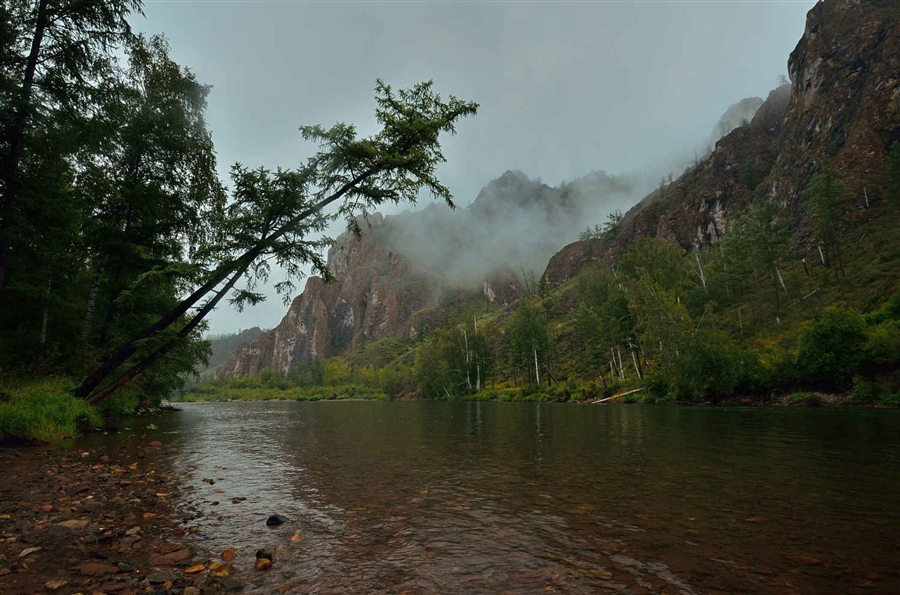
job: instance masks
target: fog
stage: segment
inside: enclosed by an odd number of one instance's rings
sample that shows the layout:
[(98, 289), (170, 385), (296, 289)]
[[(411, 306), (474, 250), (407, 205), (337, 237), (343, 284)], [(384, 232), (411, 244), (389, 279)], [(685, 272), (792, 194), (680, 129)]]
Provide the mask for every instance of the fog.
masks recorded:
[[(373, 90), (376, 77), (398, 87), (433, 78), (438, 91), (481, 103), (479, 115), (460, 124), (458, 136), (443, 140), (447, 161), (438, 172), (462, 208), (472, 204), (486, 185), (507, 171), (519, 171), (556, 189), (601, 170), (637, 189), (652, 173), (673, 171), (710, 142), (710, 133), (727, 107), (746, 97), (766, 95), (786, 69), (787, 57), (804, 31), (805, 15), (815, 0), (772, 2), (663, 2), (292, 2), (226, 1), (150, 2), (145, 7), (146, 19), (133, 23), (137, 30), (168, 35), (174, 59), (194, 70), (199, 81), (212, 85), (207, 118), (216, 144), (222, 178), (237, 160), (248, 166), (294, 167), (315, 149), (302, 141), (296, 128), (302, 124), (354, 122), (363, 134), (375, 133)], [(286, 311), (274, 295), (264, 304), (239, 314), (223, 306), (211, 316), (211, 331), (222, 333), (255, 326), (274, 327)], [(624, 209), (634, 193), (629, 190), (595, 196), (596, 215), (584, 225), (602, 222), (606, 206)], [(462, 262), (446, 264), (451, 275), (466, 276), (468, 255)], [(468, 209), (460, 208), (451, 215), (465, 218)], [(432, 199), (423, 196), (418, 208), (428, 207)], [(507, 212), (513, 220), (521, 216), (514, 207)], [(409, 205), (385, 210), (396, 215)]]

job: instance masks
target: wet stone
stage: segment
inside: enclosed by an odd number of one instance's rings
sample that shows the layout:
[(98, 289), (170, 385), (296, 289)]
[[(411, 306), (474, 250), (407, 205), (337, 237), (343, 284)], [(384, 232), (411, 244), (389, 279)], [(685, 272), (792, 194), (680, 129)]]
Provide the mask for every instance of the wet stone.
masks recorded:
[(174, 581), (176, 577), (173, 572), (167, 571), (159, 571), (148, 574), (146, 578), (151, 585), (156, 584), (162, 584), (168, 582)]

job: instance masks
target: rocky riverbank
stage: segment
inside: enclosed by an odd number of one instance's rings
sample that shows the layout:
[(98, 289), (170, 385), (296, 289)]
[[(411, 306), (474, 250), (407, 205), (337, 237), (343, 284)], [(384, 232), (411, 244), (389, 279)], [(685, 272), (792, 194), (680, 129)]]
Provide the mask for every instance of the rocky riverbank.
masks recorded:
[(186, 538), (189, 530), (179, 524), (174, 504), (179, 489), (177, 467), (159, 457), (160, 442), (149, 442), (141, 448), (98, 447), (87, 450), (54, 447), (0, 448), (0, 595), (30, 595), (38, 593), (126, 595), (140, 593), (175, 595), (197, 595), (242, 589), (243, 581), (230, 575), (238, 570), (226, 562), (212, 561), (210, 555), (189, 545)]

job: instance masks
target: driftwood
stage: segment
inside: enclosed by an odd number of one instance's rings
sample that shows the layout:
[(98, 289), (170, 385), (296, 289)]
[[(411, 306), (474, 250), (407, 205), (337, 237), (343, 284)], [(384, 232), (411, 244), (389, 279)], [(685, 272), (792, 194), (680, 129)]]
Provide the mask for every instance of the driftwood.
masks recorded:
[(639, 388), (628, 391), (621, 393), (605, 398), (596, 400), (591, 403), (597, 404), (606, 402), (616, 398), (629, 395), (643, 390), (643, 387), (639, 387)]

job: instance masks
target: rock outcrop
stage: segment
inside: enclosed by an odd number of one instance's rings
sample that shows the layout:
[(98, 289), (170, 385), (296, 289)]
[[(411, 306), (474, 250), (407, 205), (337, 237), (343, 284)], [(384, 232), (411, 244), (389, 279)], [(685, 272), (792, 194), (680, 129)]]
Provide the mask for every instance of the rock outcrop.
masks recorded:
[(385, 224), (384, 218), (377, 214), (362, 223), (362, 232), (359, 237), (349, 232), (342, 234), (329, 250), (327, 257), (328, 266), (336, 280), (327, 284), (321, 277), (310, 277), (302, 294), (294, 300), (285, 316), (277, 327), (258, 338), (237, 348), (216, 371), (216, 378), (256, 374), (266, 368), (284, 375), (299, 362), (314, 360), (349, 351), (366, 339), (415, 335), (421, 325), (435, 324), (440, 312), (435, 309), (446, 288), (441, 280), (413, 264), (410, 259), (378, 242), (375, 237)]

